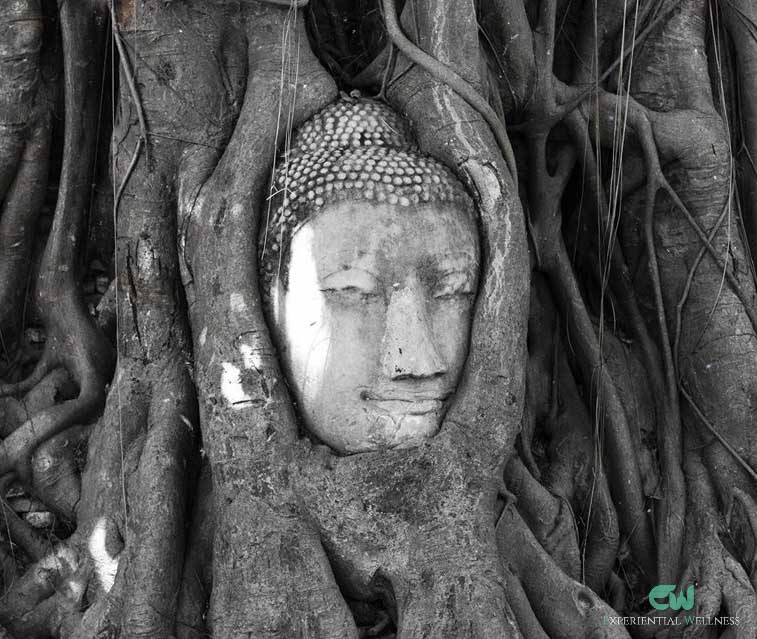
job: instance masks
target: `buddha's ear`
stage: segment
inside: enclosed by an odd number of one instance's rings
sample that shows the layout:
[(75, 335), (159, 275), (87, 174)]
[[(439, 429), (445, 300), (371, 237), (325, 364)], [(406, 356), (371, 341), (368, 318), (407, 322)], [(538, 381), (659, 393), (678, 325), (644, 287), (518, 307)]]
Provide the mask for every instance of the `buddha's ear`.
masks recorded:
[(275, 346), (281, 354), (283, 345), (283, 327), (285, 324), (285, 303), (286, 288), (284, 284), (282, 274), (274, 276), (270, 286), (270, 298), (269, 302), (265, 307), (265, 318)]

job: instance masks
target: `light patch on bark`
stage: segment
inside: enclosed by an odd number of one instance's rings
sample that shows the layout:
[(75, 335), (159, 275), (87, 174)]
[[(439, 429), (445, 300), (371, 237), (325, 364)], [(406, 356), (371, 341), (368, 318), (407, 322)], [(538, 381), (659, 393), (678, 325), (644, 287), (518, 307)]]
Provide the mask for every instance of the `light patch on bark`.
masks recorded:
[[(484, 211), (491, 212), (495, 210), (501, 206), (501, 202), (506, 199), (506, 194), (503, 193), (502, 186), (493, 168), (475, 161), (466, 161), (460, 166), (464, 171), (470, 175), (474, 182), (479, 196), (479, 205)], [(506, 225), (506, 242), (502, 246), (509, 246), (510, 242), (511, 230), (510, 211), (508, 206), (508, 215), (504, 215), (504, 221)]]
[(201, 347), (205, 345), (207, 338), (207, 327), (204, 327), (201, 332), (199, 338), (199, 343)]
[(154, 253), (150, 243), (143, 241), (138, 244), (137, 262), (139, 270), (145, 275), (152, 272), (153, 268)]
[(68, 591), (69, 598), (73, 600), (78, 601), (82, 600), (84, 595), (85, 587), (83, 583), (78, 580), (72, 579), (67, 582), (66, 586)]
[[(435, 92), (435, 97), (441, 106), (439, 108), (450, 113), (454, 113), (454, 128), (456, 140), (465, 145), (465, 155), (470, 156), (475, 155), (476, 151), (475, 147), (469, 142), (469, 137), (463, 127), (464, 116), (457, 113), (457, 110), (451, 98), (452, 94), (448, 91), (444, 90), (440, 86)], [(436, 93), (440, 94), (437, 98)]]
[(251, 346), (247, 344), (242, 344), (240, 347), (240, 351), (242, 355), (244, 367), (247, 369), (253, 369), (258, 370), (262, 368), (263, 363), (259, 354), (255, 352)]
[[(490, 257), (490, 261), (487, 265), (488, 277), (487, 290), (489, 297), (486, 302), (491, 306), (495, 306), (501, 303), (500, 295), (507, 289), (509, 273), (506, 257), (512, 242), (512, 235), (511, 208), (507, 201), (507, 194), (503, 193), (502, 186), (495, 172), (491, 166), (472, 161), (463, 163), (463, 168), (472, 178), (479, 193), (482, 215), (491, 215), (496, 211), (504, 225), (504, 239), (497, 239), (497, 248)], [(500, 213), (501, 208), (505, 208), (504, 215)]]
[(246, 215), (246, 211), (245, 207), (241, 204), (235, 204), (230, 208), (229, 213), (231, 217), (237, 219), (243, 219)]
[(45, 570), (49, 570), (59, 572), (66, 570), (72, 572), (76, 570), (77, 564), (76, 554), (68, 547), (61, 544), (54, 553), (45, 557), (37, 564), (40, 569)]
[(184, 415), (182, 414), (179, 416), (181, 421), (185, 424), (190, 432), (194, 431), (194, 427), (192, 423), (189, 418), (188, 418)]
[(118, 557), (113, 557), (108, 553), (106, 545), (107, 531), (107, 522), (104, 517), (99, 519), (89, 539), (88, 548), (94, 564), (96, 573), (102, 587), (106, 593), (110, 591), (113, 586), (118, 568)]
[[(491, 257), (490, 263), (487, 265), (490, 275), (490, 286), (488, 290), (489, 295), (503, 295), (506, 290), (509, 272), (504, 257), (501, 253), (497, 253)], [(498, 299), (492, 301), (498, 304), (502, 301)]]
[(252, 398), (244, 389), (242, 385), (240, 368), (228, 362), (222, 364), (223, 371), (221, 377), (221, 391), (225, 399), (232, 407), (241, 408), (243, 404), (252, 400)]
[(236, 292), (231, 294), (230, 299), (230, 307), (233, 312), (237, 313), (241, 313), (246, 312), (247, 308), (243, 295)]

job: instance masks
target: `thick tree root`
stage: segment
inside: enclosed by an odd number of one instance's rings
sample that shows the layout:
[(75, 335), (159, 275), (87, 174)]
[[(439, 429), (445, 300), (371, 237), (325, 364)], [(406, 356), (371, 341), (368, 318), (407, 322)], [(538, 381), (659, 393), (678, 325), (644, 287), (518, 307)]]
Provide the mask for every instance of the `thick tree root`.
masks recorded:
[(26, 553), (28, 557), (34, 561), (39, 561), (48, 554), (50, 545), (49, 541), (39, 532), (33, 528), (16, 514), (4, 498), (0, 497), (0, 520), (3, 532), (11, 542), (17, 545)]
[(102, 22), (89, 8), (67, 3), (60, 8), (64, 47), (64, 63), (69, 81), (65, 89), (67, 127), (65, 131), (63, 166), (57, 209), (42, 262), (37, 300), (45, 323), (47, 338), (44, 356), (29, 380), (13, 387), (4, 387), (5, 392), (22, 390), (43, 379), (47, 371), (59, 366), (66, 367), (79, 386), (78, 398), (50, 408), (31, 418), (0, 444), (0, 472), (5, 473), (19, 465), (26, 465), (36, 447), (47, 439), (74, 425), (90, 419), (104, 402), (104, 386), (111, 372), (112, 360), (110, 348), (89, 317), (79, 294), (76, 281), (77, 247), (83, 236), (85, 214), (95, 153), (96, 123), (99, 117), (99, 103), (90, 88), (91, 83), (100, 80), (101, 60), (89, 57), (102, 46)]
[(554, 562), (534, 537), (513, 506), (505, 506), (497, 527), (497, 542), (506, 565), (520, 581), (538, 621), (552, 639), (571, 639), (624, 638), (629, 636), (622, 626), (604, 624), (603, 618), (617, 614), (594, 592), (580, 583), (569, 578)]
[(179, 597), (176, 626), (176, 639), (200, 639), (208, 635), (205, 621), (212, 585), (212, 560), (214, 524), (212, 500), (212, 479), (209, 465), (205, 464), (198, 483), (195, 499), (190, 536), (187, 542), (187, 549), (182, 576), (182, 587)]
[(533, 477), (518, 457), (512, 457), (505, 471), (505, 480), (509, 490), (516, 496), (520, 505), (519, 512), (539, 542), (563, 571), (572, 578), (577, 580), (581, 579), (581, 559), (579, 547), (578, 533), (572, 510), (567, 501), (554, 496)]
[(43, 22), (41, 3), (37, 0), (12, 0), (5, 4), (0, 24), (0, 43), (3, 47), (0, 62), (0, 357), (6, 358), (21, 326), (17, 310), (26, 293), (26, 279), (30, 262), (37, 217), (45, 192), (51, 130), (49, 108), (39, 96)]

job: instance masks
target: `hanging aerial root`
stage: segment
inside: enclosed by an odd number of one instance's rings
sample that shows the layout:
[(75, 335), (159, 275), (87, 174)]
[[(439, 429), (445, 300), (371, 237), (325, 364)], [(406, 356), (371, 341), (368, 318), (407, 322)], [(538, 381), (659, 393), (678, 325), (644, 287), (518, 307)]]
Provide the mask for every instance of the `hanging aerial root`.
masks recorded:
[[(596, 110), (585, 114), (575, 111), (568, 115), (566, 123), (577, 146), (587, 149), (583, 157), (585, 175), (589, 176), (587, 181), (601, 207), (600, 228), (613, 244), (609, 250), (613, 284), (621, 299), (637, 337), (641, 344), (646, 366), (665, 393), (654, 394), (659, 423), (657, 428), (664, 486), (662, 497), (657, 504), (657, 561), (658, 579), (672, 581), (678, 575), (683, 533), (682, 523), (685, 510), (685, 490), (681, 457), (681, 426), (675, 362), (671, 349), (653, 234), (652, 217), (658, 184), (650, 178), (647, 182), (644, 224), (644, 237), (653, 289), (657, 324), (662, 342), (658, 348), (653, 343), (639, 311), (636, 297), (630, 285), (627, 266), (615, 240), (611, 222), (607, 218), (610, 209), (606, 194), (595, 176), (599, 176), (595, 155), (589, 143), (588, 129), (596, 131), (600, 142), (614, 139), (609, 123), (613, 121), (615, 110), (621, 107), (629, 126), (642, 138), (649, 140), (651, 144), (642, 143), (644, 158), (651, 171), (660, 163), (651, 133), (651, 125), (639, 104), (627, 97), (621, 98), (599, 90)], [(589, 117), (594, 118), (595, 125), (587, 124)]]
[[(529, 96), (528, 103), (524, 109), (526, 116), (523, 122), (511, 125), (507, 128), (513, 132), (533, 134), (547, 134), (559, 123), (567, 118), (584, 103), (593, 102), (590, 98), (598, 89), (640, 46), (659, 25), (669, 18), (678, 6), (679, 0), (672, 0), (660, 11), (653, 18), (632, 40), (597, 79), (591, 69), (591, 77), (585, 86), (568, 85), (555, 77), (551, 67), (546, 74), (540, 64), (528, 67), (533, 75), (540, 81), (553, 86), (556, 90), (555, 99), (551, 103), (540, 102), (533, 94)], [(554, 47), (554, 36), (550, 43), (543, 38), (542, 50), (547, 51)], [(509, 49), (511, 39), (503, 40)], [(532, 108), (536, 105), (540, 106), (538, 112)], [(501, 7), (505, 6), (497, 1), (493, 2)], [(510, 22), (509, 15), (503, 20)], [(535, 70), (537, 66), (540, 70), (538, 75)], [(554, 35), (554, 28), (550, 34)]]
[(756, 52), (755, 27), (757, 20), (756, 6), (748, 0), (730, 0), (715, 4), (723, 19), (722, 23), (730, 36), (727, 48), (733, 47), (737, 63), (735, 68), (738, 79), (738, 113), (743, 146), (735, 155), (740, 169), (739, 173), (742, 201), (744, 212), (743, 219), (752, 257), (757, 256), (757, 164), (757, 106), (751, 97), (757, 90), (755, 66), (757, 62)]
[(679, 388), (681, 394), (685, 398), (692, 410), (699, 420), (705, 427), (720, 443), (755, 482), (757, 482), (757, 470), (754, 469), (735, 448), (713, 425), (699, 407), (697, 403), (682, 384)]
[[(551, 428), (553, 437), (550, 447), (553, 460), (549, 472), (545, 478), (547, 488), (554, 494), (572, 502), (576, 517), (584, 522), (583, 540), (581, 544), (582, 580), (597, 593), (602, 592), (615, 564), (620, 543), (620, 535), (617, 513), (611, 497), (604, 465), (593, 444), (593, 432), (591, 420), (579, 392), (565, 353), (560, 349), (558, 366), (559, 376), (559, 401), (562, 408)], [(581, 476), (576, 477), (576, 469), (584, 469)]]
[[(690, 112), (670, 113), (656, 113), (646, 108), (629, 96), (619, 96), (600, 91), (597, 101), (598, 109), (596, 113), (588, 111), (588, 104), (584, 107), (587, 111), (584, 115), (587, 119), (591, 117), (599, 130), (609, 133), (606, 128), (613, 120), (613, 115), (617, 110), (617, 102), (621, 101), (624, 114), (642, 149), (646, 169), (647, 191), (647, 211), (653, 196), (661, 190), (668, 195), (675, 206), (682, 213), (708, 254), (723, 274), (731, 289), (741, 302), (753, 328), (757, 333), (757, 309), (713, 245), (708, 233), (701, 226), (681, 199), (664, 174), (660, 162), (660, 152), (670, 155), (675, 155), (675, 149), (667, 148), (659, 149), (660, 141), (670, 146), (676, 143), (677, 138), (667, 139), (667, 131), (675, 132), (676, 127), (691, 127)], [(604, 135), (599, 138), (612, 139), (611, 135)], [(662, 129), (667, 129), (664, 135)]]
[[(528, 341), (530, 349), (528, 387), (526, 410), (533, 403), (532, 411), (540, 426), (540, 440), (547, 439), (547, 465), (541, 469), (539, 480), (550, 493), (562, 501), (572, 520), (579, 520), (582, 525), (582, 539), (578, 574), (596, 592), (602, 592), (616, 561), (619, 542), (617, 515), (609, 491), (601, 459), (594, 448), (592, 423), (568, 363), (559, 319), (546, 278), (538, 272), (533, 275)], [(549, 405), (544, 402), (545, 396), (550, 398)], [(534, 531), (531, 521), (526, 519)]]
[(539, 136), (532, 139), (529, 152), (530, 172), (529, 188), (534, 242), (538, 247), (540, 268), (549, 278), (553, 291), (563, 310), (584, 382), (590, 389), (599, 412), (596, 418), (597, 424), (605, 424), (599, 440), (605, 448), (615, 471), (608, 478), (620, 521), (622, 533), (628, 537), (636, 559), (643, 567), (647, 579), (652, 579), (656, 571), (653, 564), (655, 544), (646, 510), (641, 478), (627, 417), (619, 398), (617, 390), (603, 361), (601, 350), (561, 234), (561, 213), (559, 209), (563, 189), (572, 171), (574, 156), (563, 153), (554, 176), (548, 176), (546, 160), (546, 136)]
[[(113, 209), (115, 216), (118, 212), (120, 203), (127, 185), (135, 169), (142, 151), (148, 152), (148, 130), (142, 101), (136, 83), (131, 65), (130, 58), (125, 49), (116, 14), (114, 0), (110, 0), (110, 6), (111, 24), (113, 37), (118, 53), (121, 72), (130, 94), (137, 113), (140, 134), (130, 163), (118, 187), (114, 200)], [(149, 164), (149, 154), (147, 160)]]
[[(661, 424), (657, 431), (658, 435), (663, 484), (663, 493), (657, 509), (658, 525), (658, 580), (666, 582), (672, 581), (677, 577), (683, 542), (683, 527), (685, 495), (685, 485), (682, 466), (682, 436), (680, 418), (671, 423)], [(649, 143), (653, 140), (650, 122), (645, 118), (639, 118), (637, 122), (630, 118), (632, 125), (643, 140), (642, 144), (647, 172), (644, 220), (644, 239), (653, 291), (665, 383), (665, 394), (668, 405), (675, 408), (676, 416), (681, 417), (678, 408), (677, 369), (673, 354), (663, 296), (661, 279), (654, 236), (654, 213), (658, 184), (653, 180), (655, 163), (659, 167), (659, 160), (656, 147)]]
[[(696, 256), (689, 270), (681, 296), (676, 306), (676, 310), (673, 345), (673, 353), (674, 361), (678, 371), (680, 368), (680, 343), (682, 331), (683, 319), (683, 310), (689, 297), (696, 273), (707, 251), (706, 246), (702, 246)], [(731, 204), (730, 198), (725, 201), (722, 212), (710, 231), (708, 235), (708, 239), (711, 243), (719, 231), (721, 231), (723, 224), (729, 213)]]

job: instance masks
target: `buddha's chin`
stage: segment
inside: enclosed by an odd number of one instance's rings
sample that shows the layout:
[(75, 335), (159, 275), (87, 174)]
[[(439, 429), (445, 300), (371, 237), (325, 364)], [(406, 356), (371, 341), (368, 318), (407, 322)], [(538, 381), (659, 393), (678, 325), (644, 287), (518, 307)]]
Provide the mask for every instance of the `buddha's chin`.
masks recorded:
[(379, 451), (391, 449), (404, 449), (416, 447), (432, 437), (439, 431), (442, 418), (442, 410), (434, 410), (420, 414), (406, 412), (400, 413), (383, 412), (370, 416), (370, 421), (357, 428), (355, 433), (344, 445), (344, 452), (348, 454)]

